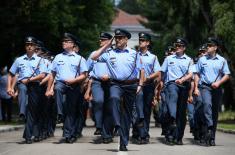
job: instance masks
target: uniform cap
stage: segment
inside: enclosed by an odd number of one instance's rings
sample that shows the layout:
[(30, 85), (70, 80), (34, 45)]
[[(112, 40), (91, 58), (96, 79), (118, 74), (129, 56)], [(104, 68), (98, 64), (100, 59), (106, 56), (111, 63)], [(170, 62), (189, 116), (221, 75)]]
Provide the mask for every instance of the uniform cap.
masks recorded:
[(130, 31), (129, 33), (127, 30), (123, 29), (115, 29), (114, 34), (115, 32), (115, 36), (126, 36), (129, 40), (131, 37)]
[(141, 39), (151, 41), (151, 37), (150, 34), (143, 32), (141, 32), (137, 35), (139, 35), (139, 39)]
[(106, 39), (110, 40), (113, 36), (110, 34), (106, 32), (101, 32), (100, 35), (100, 39)]

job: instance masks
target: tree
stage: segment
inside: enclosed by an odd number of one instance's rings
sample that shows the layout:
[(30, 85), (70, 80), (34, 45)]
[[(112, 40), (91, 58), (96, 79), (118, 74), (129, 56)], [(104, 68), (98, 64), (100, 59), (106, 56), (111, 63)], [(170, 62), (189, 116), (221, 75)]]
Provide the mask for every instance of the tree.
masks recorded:
[(23, 0), (19, 1), (15, 0), (9, 1), (0, 1), (0, 19), (1, 23), (0, 28), (0, 32), (2, 41), (0, 43), (0, 61), (2, 65), (6, 64), (10, 65), (13, 58), (22, 54), (24, 50), (23, 41), (25, 36), (32, 35), (40, 40), (44, 41), (48, 49), (57, 53), (61, 51), (61, 37), (64, 32), (70, 32), (78, 36), (82, 43), (82, 55), (87, 56), (88, 52), (96, 48), (98, 36), (100, 31), (108, 30), (112, 21), (114, 15), (113, 4), (111, 0), (63, 0)]
[(168, 46), (173, 41), (175, 37), (180, 36), (185, 37), (189, 42), (189, 46), (187, 50), (187, 54), (191, 56), (195, 55), (199, 46), (204, 43), (206, 38), (210, 36), (215, 36), (221, 39), (224, 43), (221, 47), (223, 54), (227, 59), (230, 63), (230, 69), (232, 72), (232, 78), (230, 81), (229, 85), (225, 85), (225, 92), (234, 92), (231, 94), (228, 93), (227, 102), (231, 103), (229, 106), (235, 109), (235, 65), (235, 52), (234, 54), (235, 46), (235, 2), (232, 0), (223, 1), (225, 0), (213, 0), (209, 1), (205, 0), (190, 0), (192, 1), (179, 0), (123, 0), (120, 5), (121, 9), (123, 9), (128, 12), (130, 5), (126, 2), (133, 2), (134, 6), (138, 6), (130, 12), (135, 14), (138, 13), (146, 17), (149, 22), (145, 25), (153, 31), (161, 35), (159, 39), (155, 41), (154, 51), (164, 51), (164, 48)]

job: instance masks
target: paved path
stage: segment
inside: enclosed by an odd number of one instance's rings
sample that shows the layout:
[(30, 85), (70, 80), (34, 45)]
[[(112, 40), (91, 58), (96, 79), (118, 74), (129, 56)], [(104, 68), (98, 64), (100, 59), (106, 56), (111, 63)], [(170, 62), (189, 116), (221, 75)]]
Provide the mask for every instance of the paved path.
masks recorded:
[(185, 145), (181, 146), (169, 146), (164, 144), (164, 138), (160, 136), (161, 130), (160, 128), (151, 127), (151, 143), (147, 145), (139, 145), (129, 144), (128, 146), (129, 152), (118, 152), (118, 143), (119, 139), (117, 138), (114, 139), (114, 143), (108, 144), (92, 144), (92, 140), (94, 139), (93, 133), (95, 128), (90, 126), (85, 128), (83, 133), (83, 137), (73, 144), (55, 144), (61, 137), (62, 131), (60, 128), (56, 128), (55, 137), (46, 140), (38, 143), (34, 143), (29, 145), (23, 144), (17, 144), (22, 141), (22, 129), (16, 131), (0, 133), (0, 155), (64, 155), (126, 155), (183, 155), (205, 155), (209, 154), (214, 155), (231, 155), (235, 153), (235, 134), (226, 134), (221, 132), (217, 132), (217, 137), (216, 142), (217, 146), (213, 147), (208, 147), (200, 146), (194, 143), (191, 135), (187, 127), (185, 136), (183, 140)]

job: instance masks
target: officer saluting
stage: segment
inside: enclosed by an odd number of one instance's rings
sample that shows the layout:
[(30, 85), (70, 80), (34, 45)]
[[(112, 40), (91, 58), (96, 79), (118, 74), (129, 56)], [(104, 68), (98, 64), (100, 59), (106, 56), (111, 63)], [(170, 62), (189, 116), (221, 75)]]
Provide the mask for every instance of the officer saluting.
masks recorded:
[[(52, 63), (52, 78), (48, 81), (48, 85), (47, 89), (46, 96), (50, 96), (53, 95), (53, 91), (51, 87), (55, 78), (55, 88), (54, 88), (58, 114), (59, 118), (64, 121), (63, 136), (64, 138), (61, 139), (60, 142), (73, 143), (76, 139), (76, 115), (77, 111), (78, 101), (81, 95), (79, 92), (80, 88), (79, 83), (85, 79), (87, 70), (86, 62), (84, 58), (74, 52), (74, 48), (77, 38), (73, 35), (69, 33), (64, 33), (62, 44), (64, 51), (56, 56)], [(66, 100), (67, 101), (63, 102), (63, 95), (65, 95)]]
[[(195, 93), (201, 96), (203, 105), (203, 111), (204, 117), (205, 119), (204, 124), (206, 127), (206, 132), (204, 136), (204, 139), (207, 145), (214, 146), (215, 146), (215, 136), (217, 125), (219, 105), (222, 96), (222, 92), (221, 85), (229, 79), (230, 72), (228, 66), (227, 61), (221, 56), (217, 53), (219, 50), (219, 42), (216, 38), (210, 37), (207, 42), (207, 55), (204, 56), (200, 58), (196, 66), (198, 78), (196, 78), (196, 79), (200, 78), (199, 83), (196, 80), (195, 84)], [(197, 84), (199, 84), (199, 89), (198, 90), (198, 86)]]
[(9, 71), (8, 82), (8, 93), (12, 95), (13, 93), (14, 95), (14, 90), (12, 87), (12, 83), (16, 74), (18, 74), (18, 80), (19, 96), (18, 96), (20, 107), (20, 112), (21, 116), (25, 115), (26, 119), (26, 123), (23, 138), (25, 138), (27, 144), (31, 144), (32, 143), (32, 139), (31, 139), (34, 134), (35, 137), (39, 136), (39, 116), (40, 111), (38, 110), (39, 108), (40, 95), (41, 91), (39, 85), (40, 80), (42, 80), (45, 76), (46, 70), (46, 66), (42, 63), (41, 62), (41, 58), (37, 56), (34, 52), (36, 47), (37, 41), (34, 37), (26, 37), (25, 42), (25, 44), (26, 54), (16, 59)]
[[(108, 110), (109, 108), (108, 114), (113, 117), (113, 122), (115, 127), (119, 129), (120, 139), (120, 144), (119, 151), (127, 151), (126, 147), (128, 143), (129, 138), (129, 134), (131, 119), (132, 110), (136, 95), (141, 89), (143, 81), (139, 81), (137, 76), (141, 68), (141, 65), (139, 61), (137, 52), (127, 47), (127, 41), (131, 38), (131, 34), (127, 31), (123, 29), (115, 29), (115, 35), (116, 49), (112, 49), (107, 52), (104, 51), (111, 46), (112, 40), (94, 53), (91, 57), (93, 60), (97, 60), (106, 62), (108, 66), (111, 76), (110, 91), (109, 105)], [(104, 143), (112, 142), (112, 135), (110, 125), (108, 124), (109, 122), (104, 121), (104, 132), (102, 136), (104, 137)], [(121, 100), (122, 96), (124, 102), (121, 108)], [(140, 85), (138, 87), (138, 80)]]

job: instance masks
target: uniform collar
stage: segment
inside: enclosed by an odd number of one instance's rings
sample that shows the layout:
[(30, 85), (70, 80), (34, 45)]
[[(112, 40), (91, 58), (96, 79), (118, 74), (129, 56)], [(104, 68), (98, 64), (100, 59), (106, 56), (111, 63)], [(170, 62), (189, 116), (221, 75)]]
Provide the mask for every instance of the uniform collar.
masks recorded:
[(116, 48), (115, 51), (117, 53), (129, 53), (129, 48), (127, 47), (126, 46), (123, 50)]
[(175, 53), (174, 58), (185, 59), (187, 58), (186, 54), (181, 55), (183, 56), (177, 56)]
[(76, 52), (72, 51), (74, 52), (63, 51), (62, 55), (63, 54), (64, 55), (71, 56), (75, 56), (76, 54)]
[(36, 60), (34, 59), (38, 56), (34, 53), (32, 56), (32, 57), (29, 58), (26, 53), (24, 56), (24, 60)]
[(150, 52), (148, 51), (144, 53), (143, 54), (140, 50), (139, 53), (141, 56), (149, 56), (150, 54)]
[(219, 59), (219, 55), (218, 54), (214, 55), (216, 56), (212, 58), (212, 56), (211, 58), (208, 54), (206, 55), (205, 55), (207, 59), (213, 59), (211, 60)]

